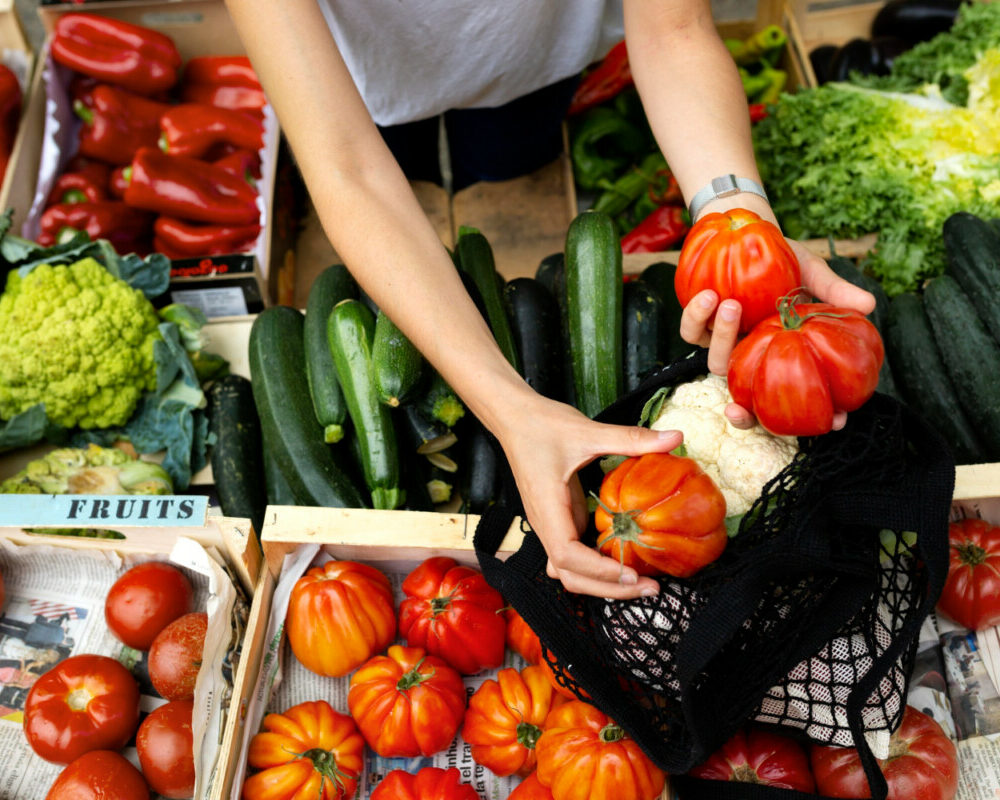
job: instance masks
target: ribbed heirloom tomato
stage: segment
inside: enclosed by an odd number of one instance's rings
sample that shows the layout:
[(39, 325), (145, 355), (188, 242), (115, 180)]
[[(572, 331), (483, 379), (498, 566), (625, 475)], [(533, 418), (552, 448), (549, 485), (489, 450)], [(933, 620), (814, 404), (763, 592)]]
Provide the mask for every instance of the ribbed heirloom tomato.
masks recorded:
[(739, 731), (717, 751), (701, 764), (690, 770), (689, 774), (694, 777), (711, 780), (760, 784), (810, 793), (815, 791), (815, 783), (812, 775), (808, 754), (796, 740), (767, 730), (752, 729)]
[(812, 436), (827, 433), (832, 429), (834, 413), (854, 411), (863, 405), (875, 391), (884, 355), (883, 343), (876, 327), (859, 312), (822, 303), (793, 304), (790, 298), (783, 298), (778, 313), (761, 322), (732, 350), (726, 379), (734, 402), (752, 411), (766, 430), (777, 435)]
[(604, 476), (600, 490), (600, 503), (594, 519), (598, 534), (598, 548), (644, 575), (668, 574), (678, 577), (689, 577), (719, 557), (726, 545), (727, 535), (725, 527), (726, 503), (721, 493), (709, 476), (692, 459), (665, 453), (652, 453), (627, 459)]
[(351, 717), (336, 711), (325, 700), (302, 702), (279, 713), (267, 714), (262, 723), (262, 731), (252, 737), (248, 752), (248, 765), (259, 771), (247, 778), (242, 789), (242, 800), (291, 800), (295, 798), (309, 798), (313, 800), (345, 800), (354, 796), (364, 761), (364, 741)]
[(544, 669), (539, 666), (529, 666), (520, 671), (512, 668), (500, 669), (495, 680), (489, 679), (483, 682), (470, 698), (462, 729), (462, 739), (470, 745), (473, 759), (499, 776), (515, 774), (527, 776), (536, 766), (535, 746), (551, 710), (567, 700), (564, 696), (555, 691)]
[(348, 698), (349, 710), (369, 746), (382, 757), (403, 757), (430, 756), (447, 748), (461, 726), (466, 708), (466, 694), (461, 675), (440, 658), (428, 654), (422, 649), (394, 645), (389, 647), (386, 655), (376, 656), (357, 669), (351, 677)]
[(506, 629), (506, 644), (508, 648), (522, 656), (529, 664), (538, 664), (541, 660), (541, 643), (537, 635), (514, 608), (509, 606), (504, 610), (507, 622)]
[(384, 574), (372, 566), (356, 562), (332, 560), (321, 566), (311, 568), (295, 584), (291, 593), (286, 618), (286, 632), (293, 653), (304, 666), (320, 675), (335, 677), (345, 675), (390, 644), (396, 635), (396, 621), (391, 584)]
[(479, 795), (471, 785), (461, 782), (461, 774), (457, 768), (424, 767), (414, 774), (398, 769), (390, 771), (371, 794), (371, 800), (481, 800)]
[(987, 628), (1000, 623), (1000, 527), (974, 517), (949, 523), (950, 560), (948, 576), (938, 602), (938, 609), (955, 621), (969, 629)]
[(118, 750), (126, 744), (136, 730), (139, 720), (139, 687), (131, 673), (115, 659), (101, 655), (84, 654), (67, 658), (43, 674), (33, 685), (25, 701), (24, 716), (24, 732), (31, 747), (41, 758), (56, 763), (67, 764), (90, 750)]
[(740, 333), (747, 333), (759, 322), (774, 313), (776, 300), (800, 287), (801, 279), (798, 260), (778, 227), (746, 209), (735, 209), (720, 213), (709, 213), (700, 218), (687, 234), (681, 250), (675, 275), (675, 291), (682, 308), (698, 293), (706, 289), (713, 289), (721, 299), (732, 298), (741, 303)]
[(532, 773), (518, 784), (508, 797), (508, 800), (554, 800), (551, 791), (538, 780), (537, 773)]
[(565, 703), (552, 711), (537, 745), (537, 778), (552, 791), (553, 800), (653, 800), (659, 796), (665, 786), (665, 775), (624, 731), (596, 707), (579, 700)]
[(406, 577), (402, 585), (405, 596), (399, 607), (399, 632), (410, 647), (420, 647), (441, 658), (464, 675), (501, 665), (504, 656), (506, 620), (502, 611), (504, 604), (502, 596), (487, 583), (481, 572), (447, 557), (433, 557), (425, 560)]

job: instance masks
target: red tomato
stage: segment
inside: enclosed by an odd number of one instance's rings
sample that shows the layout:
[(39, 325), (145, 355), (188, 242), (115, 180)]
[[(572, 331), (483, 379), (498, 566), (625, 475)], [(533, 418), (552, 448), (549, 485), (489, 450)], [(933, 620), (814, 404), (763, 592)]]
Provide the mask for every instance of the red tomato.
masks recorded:
[(473, 787), (460, 781), (460, 771), (454, 767), (446, 769), (435, 767), (423, 767), (415, 775), (400, 769), (390, 771), (371, 794), (371, 800), (482, 800)]
[(462, 674), (473, 674), (485, 669), (499, 666), (503, 661), (505, 646), (506, 620), (502, 611), (505, 602), (499, 592), (489, 586), (481, 572), (447, 557), (432, 557), (424, 561), (406, 577), (402, 585), (405, 596), (399, 607), (399, 632), (410, 647), (421, 647), (431, 654), (440, 657)]
[(624, 731), (602, 712), (589, 704), (579, 700), (566, 703), (553, 710), (537, 743), (537, 777), (552, 793), (554, 800), (652, 800), (659, 797), (665, 785), (665, 775)]
[(530, 664), (537, 664), (542, 660), (541, 651), (541, 644), (537, 635), (528, 625), (517, 611), (512, 607), (506, 607), (505, 614), (507, 622), (506, 631), (506, 643), (508, 648), (522, 656)]
[(533, 773), (518, 784), (508, 797), (508, 800), (552, 800), (553, 797), (551, 791), (538, 780), (537, 773)]
[(249, 745), (248, 764), (259, 771), (247, 779), (242, 790), (242, 800), (287, 800), (291, 798), (310, 798), (314, 800), (346, 800), (354, 797), (359, 776), (364, 764), (364, 741), (351, 717), (336, 711), (324, 700), (301, 703), (282, 712), (269, 714), (263, 720), (261, 732), (254, 735)]
[(115, 636), (127, 646), (140, 650), (148, 650), (157, 634), (169, 623), (193, 609), (193, 591), (189, 581), (180, 570), (165, 562), (151, 561), (131, 568), (118, 578), (112, 586), (107, 596), (105, 606), (105, 616), (108, 627)]
[(392, 645), (384, 656), (374, 656), (351, 675), (348, 699), (349, 710), (369, 746), (383, 757), (405, 757), (428, 756), (448, 748), (461, 725), (466, 707), (466, 694), (461, 675), (440, 658), (428, 654), (422, 649)]
[(462, 729), (462, 739), (470, 745), (473, 759), (499, 776), (530, 774), (536, 765), (535, 746), (551, 709), (567, 701), (565, 697), (554, 690), (544, 669), (539, 666), (529, 666), (521, 671), (511, 668), (500, 669), (495, 679), (485, 680), (470, 698)]
[(706, 289), (713, 289), (721, 300), (732, 297), (741, 303), (740, 333), (747, 333), (758, 323), (774, 313), (776, 302), (782, 297), (798, 289), (802, 282), (798, 260), (779, 228), (747, 209), (735, 209), (722, 213), (708, 213), (698, 220), (687, 234), (679, 256), (675, 280), (675, 290), (681, 306), (685, 307), (697, 293)]
[(45, 800), (147, 800), (150, 796), (148, 787), (140, 771), (119, 753), (108, 750), (91, 750), (75, 759), (65, 767), (50, 787)]
[(822, 303), (793, 304), (783, 302), (780, 311), (759, 324), (733, 349), (728, 366), (728, 385), (734, 401), (752, 411), (767, 430), (778, 435), (811, 436), (831, 431), (835, 411), (853, 411), (865, 403), (875, 391), (884, 355), (883, 343), (877, 329), (859, 312)]
[(949, 524), (950, 561), (948, 576), (938, 602), (938, 609), (964, 627), (971, 629), (989, 628), (1000, 623), (1000, 527), (976, 518), (969, 518)]
[(331, 561), (320, 567), (311, 568), (293, 587), (286, 617), (286, 632), (293, 652), (302, 664), (317, 674), (332, 677), (345, 675), (388, 646), (396, 636), (396, 621), (391, 585), (387, 577), (374, 567), (350, 561)]
[(193, 704), (192, 700), (179, 700), (166, 703), (153, 710), (140, 724), (136, 738), (136, 745), (142, 771), (153, 790), (164, 797), (182, 800), (193, 796), (195, 785), (192, 720)]
[(56, 763), (67, 764), (90, 750), (118, 750), (126, 744), (136, 729), (139, 719), (139, 687), (132, 674), (119, 662), (107, 656), (84, 654), (70, 657), (57, 664), (35, 681), (26, 698), (24, 712), (24, 730), (30, 746), (43, 759)]
[(195, 684), (202, 661), (208, 618), (205, 612), (192, 612), (173, 621), (158, 634), (151, 646), (148, 657), (148, 669), (152, 685), (161, 696), (168, 700), (193, 700)]
[[(959, 769), (956, 747), (935, 720), (912, 707), (906, 706), (900, 728), (890, 737), (889, 758), (878, 761), (889, 788), (887, 800), (952, 800), (957, 790)], [(813, 745), (811, 752), (811, 761), (818, 792), (823, 795), (839, 798), (869, 798), (871, 793), (856, 748)]]
[(599, 549), (643, 575), (669, 574), (679, 577), (689, 577), (714, 560), (723, 552), (727, 542), (725, 525), (726, 503), (721, 493), (709, 476), (691, 459), (664, 453), (652, 453), (629, 458), (604, 476), (600, 491), (600, 504), (595, 513)]
[(739, 730), (730, 740), (704, 762), (688, 772), (693, 777), (711, 780), (760, 784), (810, 793), (816, 791), (807, 752), (795, 739), (770, 731), (761, 729)]

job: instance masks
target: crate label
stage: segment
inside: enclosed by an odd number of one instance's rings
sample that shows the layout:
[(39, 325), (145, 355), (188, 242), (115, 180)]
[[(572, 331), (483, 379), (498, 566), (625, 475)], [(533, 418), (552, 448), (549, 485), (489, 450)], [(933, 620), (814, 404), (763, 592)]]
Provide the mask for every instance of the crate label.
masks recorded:
[(89, 527), (101, 525), (151, 526), (156, 527), (204, 527), (207, 511), (208, 497), (200, 495), (162, 495), (158, 496), (140, 495), (0, 495), (0, 526), (19, 527)]
[(198, 308), (209, 318), (228, 316), (241, 316), (249, 313), (249, 308), (244, 291), (239, 287), (218, 287), (214, 288), (193, 288), (170, 291), (173, 302), (186, 304)]

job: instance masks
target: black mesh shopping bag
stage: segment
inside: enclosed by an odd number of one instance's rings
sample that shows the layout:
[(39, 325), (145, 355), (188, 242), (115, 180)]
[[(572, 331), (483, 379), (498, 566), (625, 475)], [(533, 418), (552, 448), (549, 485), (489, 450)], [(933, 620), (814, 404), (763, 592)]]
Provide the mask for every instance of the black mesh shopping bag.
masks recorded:
[[(809, 742), (857, 746), (875, 798), (885, 798), (886, 788), (869, 742), (884, 740), (899, 726), (921, 623), (934, 606), (948, 569), (948, 514), (954, 485), (954, 461), (945, 442), (919, 418), (890, 397), (878, 394), (850, 416), (844, 430), (800, 440), (799, 456), (764, 488), (720, 558), (689, 579), (661, 577), (659, 597), (617, 602), (572, 594), (545, 574), (546, 557), (540, 542), (524, 521), (524, 544), (504, 562), (495, 554), (512, 521), (523, 513), (514, 490), (482, 515), (475, 534), (475, 546), (482, 572), (537, 633), (558, 681), (614, 718), (660, 767), (676, 776), (701, 763), (748, 721), (771, 725)], [(696, 379), (708, 372), (705, 351), (662, 369), (598, 416), (599, 421), (635, 424), (652, 392)], [(714, 783), (705, 797), (796, 797), (793, 791)], [(579, 474), (585, 490), (597, 491), (603, 474), (595, 462)], [(592, 520), (583, 539), (592, 545), (597, 539)], [(691, 797), (702, 781), (681, 781)]]

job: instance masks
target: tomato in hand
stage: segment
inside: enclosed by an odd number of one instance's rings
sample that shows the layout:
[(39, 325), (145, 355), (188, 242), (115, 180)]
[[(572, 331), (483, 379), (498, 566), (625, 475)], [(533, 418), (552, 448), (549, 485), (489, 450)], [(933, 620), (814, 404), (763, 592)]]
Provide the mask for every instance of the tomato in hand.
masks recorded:
[(357, 669), (351, 677), (348, 698), (349, 710), (369, 746), (382, 757), (403, 757), (430, 756), (447, 748), (460, 728), (466, 710), (466, 694), (461, 675), (440, 658), (428, 654), (423, 649), (391, 645), (385, 655), (376, 656)]
[(948, 575), (936, 608), (961, 625), (973, 630), (1000, 625), (1000, 527), (976, 518), (968, 518), (960, 521), (951, 522), (949, 526), (950, 559)]
[(120, 753), (108, 750), (91, 750), (75, 759), (65, 767), (50, 787), (45, 800), (148, 800), (150, 796), (149, 789), (141, 772)]
[(529, 664), (537, 664), (542, 660), (540, 639), (513, 607), (508, 606), (505, 611), (507, 623), (506, 628), (506, 644), (508, 648), (522, 656)]
[(463, 674), (470, 675), (485, 669), (499, 666), (503, 661), (505, 646), (506, 620), (502, 611), (504, 604), (502, 596), (487, 583), (481, 572), (447, 557), (433, 557), (425, 560), (407, 576), (402, 585), (405, 596), (399, 607), (399, 632), (410, 647), (421, 647), (431, 654), (439, 657)]
[(758, 323), (773, 314), (778, 299), (800, 288), (802, 281), (798, 259), (777, 226), (746, 209), (733, 209), (722, 213), (708, 213), (696, 222), (686, 236), (679, 257), (675, 280), (675, 291), (681, 306), (685, 307), (697, 293), (707, 289), (715, 291), (721, 301), (730, 297), (741, 303), (740, 333), (747, 333)]
[(771, 731), (756, 728), (748, 730), (740, 730), (706, 761), (689, 771), (689, 775), (701, 779), (759, 784), (811, 793), (816, 791), (808, 754), (798, 741)]
[(262, 730), (251, 738), (248, 753), (248, 765), (259, 771), (247, 778), (242, 789), (242, 800), (286, 800), (290, 798), (312, 798), (316, 800), (347, 800), (354, 797), (364, 761), (365, 742), (351, 717), (336, 711), (325, 700), (302, 702), (281, 712), (268, 714), (262, 722)]
[(335, 560), (309, 570), (295, 584), (291, 593), (286, 618), (286, 631), (292, 651), (302, 664), (315, 673), (329, 677), (345, 675), (388, 646), (396, 636), (396, 621), (391, 585), (388, 578), (374, 567), (356, 562)]
[(117, 579), (109, 591), (105, 605), (105, 616), (107, 624), (113, 635), (126, 645), (138, 650), (148, 650), (157, 634), (173, 620), (192, 611), (194, 599), (191, 584), (181, 570), (165, 562), (151, 561), (132, 567)]
[(725, 524), (726, 504), (723, 496), (712, 480), (692, 459), (665, 453), (650, 453), (641, 456), (628, 458), (604, 476), (600, 490), (600, 502), (595, 514), (599, 550), (633, 568), (641, 575), (669, 574), (678, 577), (689, 577), (719, 557), (728, 542)]
[(624, 731), (596, 707), (577, 699), (561, 705), (550, 713), (543, 732), (537, 743), (537, 778), (552, 791), (553, 800), (619, 800), (626, 797), (636, 800), (654, 800), (662, 793), (665, 783), (665, 775)]
[(371, 800), (481, 800), (480, 796), (471, 785), (461, 782), (458, 768), (423, 767), (415, 775), (400, 769), (390, 771), (371, 794)]
[(764, 428), (776, 435), (812, 436), (827, 433), (832, 429), (834, 413), (855, 411), (875, 393), (884, 354), (882, 339), (874, 325), (859, 312), (822, 303), (793, 304), (783, 299), (779, 312), (759, 324), (733, 349), (728, 366), (728, 386), (734, 402), (753, 412)]
[(136, 745), (142, 772), (152, 789), (163, 797), (181, 800), (193, 797), (195, 786), (194, 747), (192, 726), (193, 704), (192, 700), (178, 700), (165, 703), (152, 711), (140, 724), (136, 738)]
[(173, 621), (158, 634), (151, 646), (148, 657), (148, 669), (152, 686), (166, 700), (193, 700), (196, 681), (202, 661), (208, 618), (205, 612), (192, 612)]
[(54, 666), (34, 682), (25, 701), (24, 716), (24, 730), (30, 746), (40, 757), (50, 762), (67, 764), (90, 750), (119, 750), (129, 741), (139, 722), (139, 687), (134, 677), (121, 663), (108, 656), (85, 654), (70, 657)]
[(508, 800), (552, 800), (553, 796), (550, 790), (539, 781), (536, 773), (532, 773), (518, 784), (508, 797)]
[(515, 774), (526, 775), (534, 770), (536, 763), (535, 746), (551, 709), (567, 701), (565, 697), (554, 690), (544, 669), (539, 666), (529, 666), (521, 671), (511, 668), (500, 669), (495, 679), (489, 679), (483, 682), (470, 698), (462, 729), (462, 739), (470, 745), (472, 759), (499, 776)]
[[(900, 727), (890, 738), (888, 759), (878, 761), (888, 785), (888, 800), (952, 800), (957, 792), (959, 767), (956, 747), (935, 719), (910, 706), (906, 706)], [(836, 798), (867, 798), (871, 796), (859, 755), (855, 748), (814, 745), (811, 750), (811, 762), (818, 793)]]

